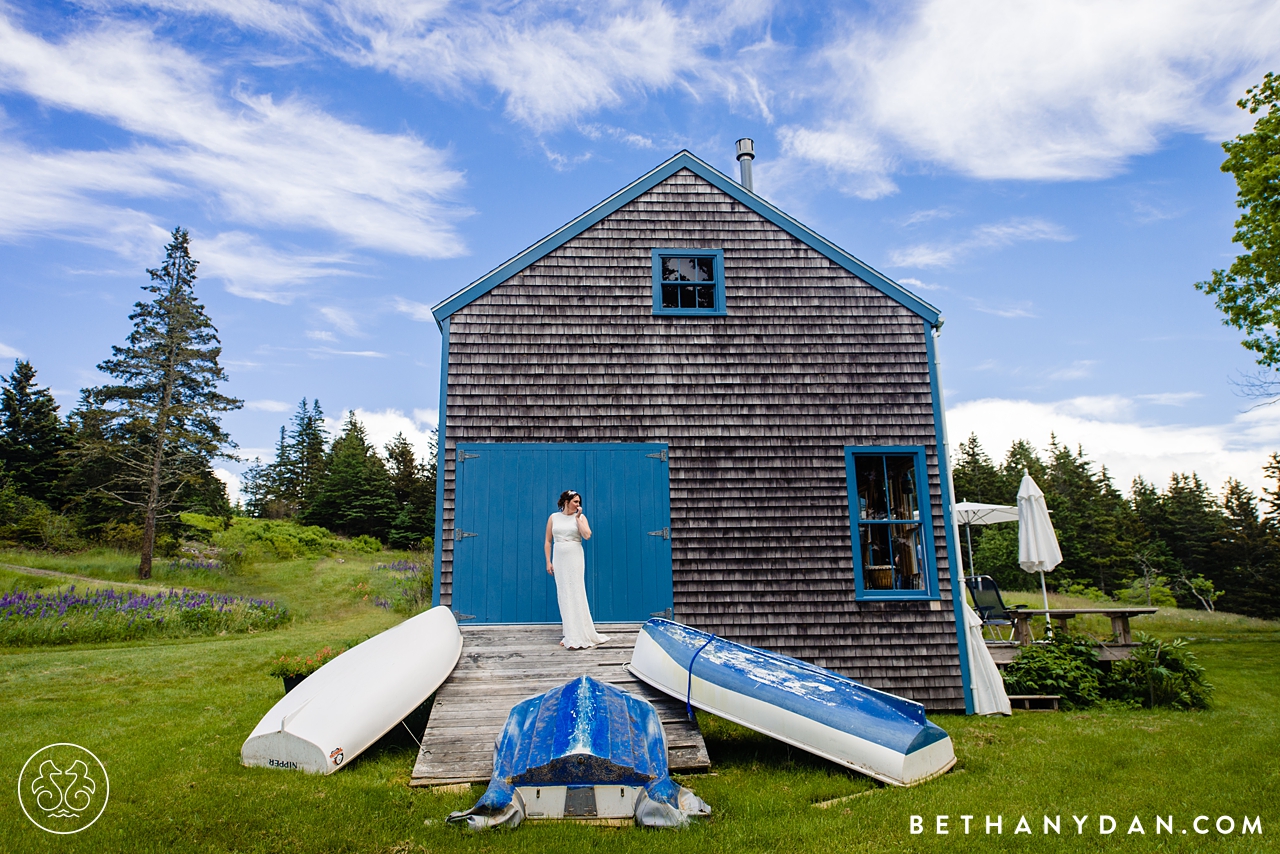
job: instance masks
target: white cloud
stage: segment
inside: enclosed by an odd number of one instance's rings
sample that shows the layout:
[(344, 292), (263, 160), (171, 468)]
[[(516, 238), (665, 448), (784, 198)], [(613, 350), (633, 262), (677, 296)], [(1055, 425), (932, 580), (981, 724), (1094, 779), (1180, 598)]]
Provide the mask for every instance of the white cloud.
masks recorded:
[(992, 306), (980, 300), (970, 299), (971, 303), (977, 311), (1009, 319), (1022, 318), (1033, 318), (1038, 316), (1032, 310), (1031, 302), (1024, 301), (1017, 304), (1001, 306)]
[(856, 151), (888, 149), (983, 179), (1074, 179), (1104, 177), (1121, 169), (1126, 158), (1153, 151), (1166, 134), (1189, 131), (1220, 139), (1248, 126), (1248, 118), (1233, 105), (1244, 89), (1280, 60), (1280, 7), (1269, 0), (1138, 0), (1121, 4), (1092, 0), (1042, 0), (1032, 3), (1003, 0), (923, 0), (910, 6), (904, 18), (851, 16), (826, 49), (813, 97), (822, 100), (829, 118), (817, 124), (784, 127), (783, 142), (819, 135), (823, 145), (791, 145), (791, 152), (870, 183), (887, 182), (890, 165)]
[(241, 500), (241, 490), (242, 482), (240, 476), (225, 468), (220, 467), (214, 469), (214, 475), (224, 483), (230, 503), (234, 506), (237, 502)]
[(336, 342), (337, 338), (333, 333), (326, 330), (308, 330), (305, 334), (310, 339), (328, 342)]
[[(548, 130), (652, 92), (682, 87), (698, 97), (698, 90), (711, 91), (762, 115), (769, 116), (768, 97), (759, 70), (771, 60), (767, 36), (736, 50), (730, 42), (742, 31), (754, 29), (768, 16), (770, 2), (690, 4), (682, 12), (663, 2), (628, 3), (616, 0), (579, 4), (558, 1), (517, 3), (481, 2), (465, 8), (444, 2), (388, 3), (381, 0), (342, 0), (327, 9), (338, 31), (326, 47), (352, 64), (365, 65), (453, 92), (475, 84), (492, 87), (504, 96), (508, 116), (537, 130)], [(730, 55), (724, 60), (714, 55), (722, 51)]]
[(1049, 374), (1049, 379), (1061, 381), (1083, 379), (1089, 377), (1092, 373), (1093, 366), (1098, 363), (1094, 360), (1076, 360), (1069, 366), (1054, 371)]
[(19, 359), (23, 357), (23, 353), (17, 349), (0, 342), (0, 358), (12, 358)]
[(355, 336), (360, 334), (360, 326), (355, 317), (348, 310), (332, 306), (327, 306), (320, 309), (321, 315), (330, 323), (348, 336)]
[(949, 290), (946, 286), (935, 284), (926, 283), (917, 278), (909, 277), (895, 279), (900, 284), (908, 287), (913, 290), (940, 291)]
[(1237, 415), (1226, 423), (1196, 426), (1157, 424), (1136, 420), (1131, 400), (1117, 396), (1076, 398), (1048, 403), (1021, 400), (987, 399), (965, 402), (947, 409), (948, 436), (954, 446), (975, 432), (989, 454), (998, 460), (1015, 440), (1025, 439), (1042, 448), (1048, 444), (1052, 432), (1065, 447), (1081, 446), (1094, 463), (1105, 465), (1119, 488), (1126, 490), (1138, 475), (1163, 488), (1171, 474), (1196, 472), (1216, 490), (1231, 476), (1240, 480), (1257, 492), (1263, 484), (1262, 465), (1280, 443), (1280, 408), (1265, 407)]
[(1200, 392), (1171, 392), (1153, 394), (1137, 395), (1138, 399), (1144, 400), (1156, 405), (1169, 406), (1181, 406), (1203, 396)]
[(332, 348), (315, 348), (309, 351), (312, 355), (327, 355), (352, 356), (366, 358), (387, 358), (387, 354), (382, 352), (369, 350), (361, 351), (340, 350)]
[(247, 401), (245, 404), (245, 409), (256, 411), (279, 412), (285, 412), (293, 410), (293, 405), (285, 402), (266, 399), (262, 400)]
[[(149, 224), (147, 216), (120, 210), (100, 198), (105, 192), (146, 199), (196, 193), (216, 201), (226, 215), (246, 224), (324, 231), (354, 245), (425, 257), (451, 257), (464, 251), (454, 224), (464, 213), (451, 200), (462, 184), (462, 174), (447, 167), (447, 155), (409, 134), (377, 133), (340, 120), (297, 97), (280, 100), (221, 82), (213, 69), (135, 24), (107, 23), (53, 43), (18, 28), (0, 10), (0, 89), (24, 93), (45, 106), (94, 116), (135, 135), (135, 143), (106, 152), (60, 151), (38, 156), (7, 142), (1, 158), (26, 162), (16, 178), (19, 188), (5, 194), (37, 202), (31, 209), (1, 204), (0, 228), (10, 233), (73, 229), (88, 219), (111, 223), (123, 214)], [(48, 188), (49, 202), (37, 203)], [(116, 215), (100, 218), (103, 207)]]
[(407, 315), (416, 321), (425, 322), (434, 321), (434, 317), (431, 311), (431, 307), (425, 304), (398, 297), (395, 297), (395, 307), (396, 311)]
[[(420, 460), (433, 451), (431, 431), (435, 426), (434, 410), (415, 410), (411, 418), (398, 409), (372, 411), (356, 408), (354, 412), (358, 421), (364, 426), (369, 442), (381, 452), (397, 433), (402, 433), (414, 448), (416, 454)], [(345, 411), (341, 418), (325, 418), (325, 426), (331, 437), (340, 436), (346, 416)]]
[(1059, 225), (1037, 217), (1015, 217), (1001, 222), (984, 224), (976, 227), (962, 238), (930, 244), (926, 243), (893, 250), (890, 256), (890, 264), (902, 267), (950, 267), (962, 259), (977, 252), (1002, 248), (1016, 243), (1043, 240), (1066, 242), (1075, 238)]
[(239, 296), (287, 305), (302, 292), (309, 281), (330, 277), (352, 275), (342, 265), (350, 263), (350, 257), (340, 254), (311, 254), (300, 251), (286, 252), (267, 246), (255, 236), (237, 231), (221, 233), (209, 240), (193, 240), (193, 254), (201, 260), (200, 272), (203, 276), (222, 279), (228, 291)]

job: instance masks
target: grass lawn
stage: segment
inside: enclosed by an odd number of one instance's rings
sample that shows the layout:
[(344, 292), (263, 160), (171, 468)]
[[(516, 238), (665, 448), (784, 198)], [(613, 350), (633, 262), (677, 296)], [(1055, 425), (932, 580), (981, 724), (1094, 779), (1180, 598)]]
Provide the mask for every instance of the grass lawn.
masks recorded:
[[(942, 778), (909, 790), (888, 788), (723, 721), (702, 718), (715, 774), (683, 779), (714, 809), (712, 818), (679, 832), (529, 823), (517, 830), (474, 835), (442, 823), (449, 811), (469, 807), (482, 790), (444, 795), (407, 787), (416, 748), (406, 735), (388, 738), (342, 771), (328, 778), (239, 766), (239, 746), (281, 692), (280, 683), (263, 675), (273, 659), (364, 638), (403, 619), (366, 599), (374, 565), (393, 559), (386, 554), (252, 565), (237, 575), (176, 578), (162, 573), (152, 583), (271, 598), (289, 607), (295, 619), (283, 629), (247, 635), (40, 648), (0, 648), (0, 737), (6, 745), (0, 768), (9, 795), (0, 796), (0, 851), (578, 852), (605, 851), (892, 851), (1009, 850), (1254, 852), (1280, 849), (1280, 624), (1176, 610), (1134, 620), (1134, 627), (1161, 636), (1188, 635), (1217, 690), (1213, 709), (1196, 713), (1103, 709), (1076, 713), (1020, 713), (1001, 719), (932, 716), (955, 740), (958, 766)], [(27, 757), (44, 745), (64, 740), (93, 749), (111, 775), (111, 800), (100, 820), (83, 833), (58, 838), (32, 826), (19, 809), (13, 786)], [(126, 581), (131, 558), (111, 552), (57, 558), (0, 552), (0, 562)], [(0, 569), (0, 590), (53, 588), (60, 580)], [(1242, 817), (1261, 817), (1262, 835), (1240, 835)], [(1219, 816), (1234, 817), (1236, 833), (1222, 836), (1211, 827)], [(1041, 834), (1044, 816), (1061, 816), (1061, 836)], [(1175, 833), (1156, 835), (1155, 815), (1173, 816)], [(1114, 816), (1117, 827), (1110, 836), (1098, 833), (1099, 814)], [(1001, 835), (985, 833), (986, 816), (1002, 816)], [(1191, 821), (1209, 815), (1209, 835), (1196, 835)], [(949, 835), (935, 833), (937, 815), (949, 816)], [(924, 834), (910, 833), (912, 815), (922, 815)], [(1021, 815), (1035, 832), (1014, 834)], [(1146, 834), (1126, 833), (1137, 815)], [(1071, 815), (1089, 816), (1080, 836)], [(966, 837), (960, 815), (975, 815)], [(823, 809), (811, 804), (854, 795)]]

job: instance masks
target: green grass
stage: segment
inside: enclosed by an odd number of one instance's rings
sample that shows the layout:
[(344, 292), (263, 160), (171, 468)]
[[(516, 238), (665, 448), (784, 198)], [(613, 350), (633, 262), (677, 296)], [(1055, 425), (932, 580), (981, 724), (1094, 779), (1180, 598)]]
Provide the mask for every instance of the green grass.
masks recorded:
[[(301, 616), (287, 628), (255, 635), (34, 649), (0, 649), (0, 734), (6, 747), (1, 762), (0, 851), (565, 852), (646, 851), (716, 852), (977, 851), (1269, 851), (1280, 827), (1280, 624), (1175, 611), (1134, 623), (1157, 635), (1188, 634), (1217, 691), (1209, 712), (1125, 711), (1104, 708), (1078, 713), (1022, 713), (1003, 719), (932, 716), (955, 741), (958, 767), (938, 780), (909, 790), (892, 789), (720, 720), (702, 718), (715, 773), (683, 780), (713, 807), (712, 818), (679, 832), (529, 823), (514, 832), (469, 833), (442, 823), (448, 812), (470, 806), (482, 790), (444, 795), (407, 787), (416, 748), (404, 734), (389, 738), (335, 775), (325, 778), (239, 766), (239, 745), (283, 690), (264, 674), (275, 659), (361, 639), (402, 619), (362, 599), (372, 566), (392, 559), (384, 554), (253, 566), (210, 589), (276, 599)], [(12, 789), (25, 758), (46, 743), (72, 741), (94, 750), (111, 774), (111, 802), (100, 820), (83, 834), (56, 838), (33, 827), (21, 813)], [(1262, 816), (1263, 836), (1182, 835), (1179, 831), (1198, 815)], [(89, 557), (81, 567), (73, 558), (58, 558), (60, 571), (97, 575), (113, 571), (110, 556)], [(1042, 815), (1063, 815), (1062, 837), (1046, 839), (1038, 832)], [(1174, 814), (1176, 835), (1155, 837), (1154, 815)], [(1110, 837), (1097, 834), (1097, 815), (1114, 815), (1120, 827)], [(984, 816), (1004, 816), (1000, 839), (983, 834)], [(934, 816), (951, 815), (952, 835), (933, 834)], [(1086, 835), (1076, 836), (1071, 814), (1090, 815)], [(1125, 835), (1133, 815), (1141, 816), (1147, 836)], [(911, 815), (924, 815), (928, 833), (909, 834)], [(963, 836), (961, 814), (977, 815), (971, 835)], [(18, 573), (0, 570), (0, 584), (24, 583)], [(1024, 814), (1037, 833), (1012, 834)], [(811, 803), (858, 795), (822, 810)], [(32, 565), (9, 553), (0, 562)]]

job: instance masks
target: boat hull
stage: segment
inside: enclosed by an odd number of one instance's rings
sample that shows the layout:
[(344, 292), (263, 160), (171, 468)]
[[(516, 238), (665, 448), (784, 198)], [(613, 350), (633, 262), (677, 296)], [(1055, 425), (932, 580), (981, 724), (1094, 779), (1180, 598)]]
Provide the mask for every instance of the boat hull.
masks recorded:
[(895, 786), (914, 786), (948, 771), (955, 764), (954, 747), (946, 733), (925, 719), (922, 705), (863, 686), (842, 676), (796, 660), (728, 641), (664, 620), (650, 620), (639, 635), (628, 669), (639, 679), (691, 705)]
[(348, 764), (416, 709), (445, 681), (456, 665), (462, 650), (462, 637), (453, 614), (448, 607), (437, 607), (414, 617), (348, 650), (316, 671), (281, 699), (265, 716), (243, 744), (241, 754), (243, 765), (330, 774)]

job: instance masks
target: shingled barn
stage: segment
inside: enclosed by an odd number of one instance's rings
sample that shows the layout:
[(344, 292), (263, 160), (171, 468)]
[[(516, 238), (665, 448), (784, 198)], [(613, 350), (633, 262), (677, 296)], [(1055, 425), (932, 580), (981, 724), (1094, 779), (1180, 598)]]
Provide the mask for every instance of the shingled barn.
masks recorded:
[(554, 583), (544, 570), (543, 530), (562, 489), (577, 489), (596, 535), (586, 544), (588, 593), (597, 622), (631, 622), (662, 614), (703, 630), (812, 662), (941, 710), (969, 707), (967, 659), (952, 582), (953, 533), (934, 337), (941, 324), (939, 311), (685, 150), (433, 309), (442, 333), (438, 500), (434, 596), (466, 624), (559, 622)]

